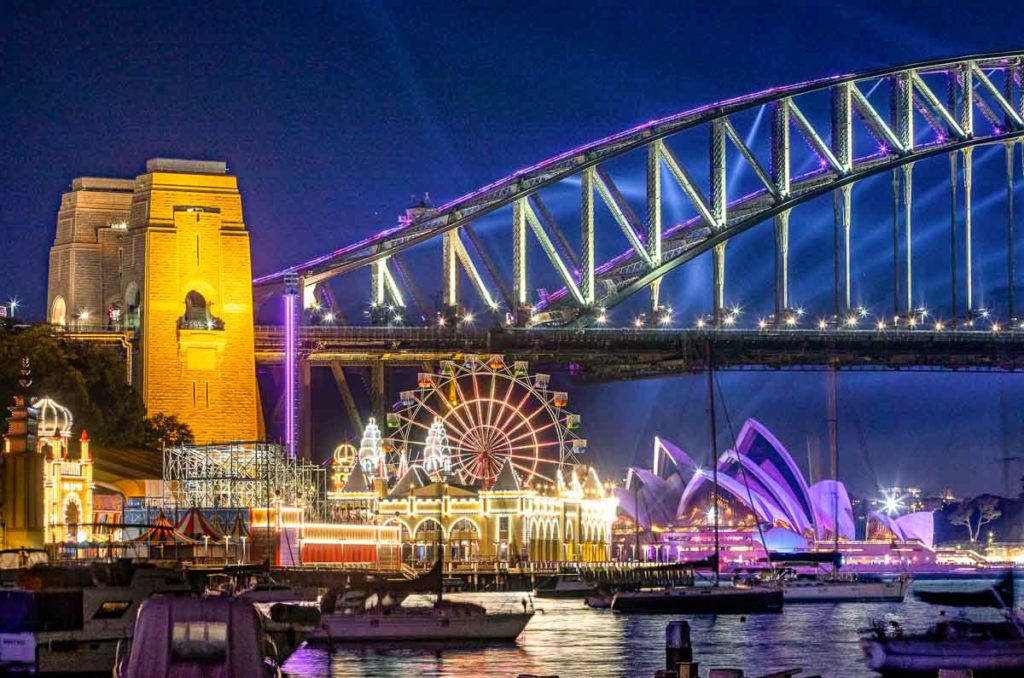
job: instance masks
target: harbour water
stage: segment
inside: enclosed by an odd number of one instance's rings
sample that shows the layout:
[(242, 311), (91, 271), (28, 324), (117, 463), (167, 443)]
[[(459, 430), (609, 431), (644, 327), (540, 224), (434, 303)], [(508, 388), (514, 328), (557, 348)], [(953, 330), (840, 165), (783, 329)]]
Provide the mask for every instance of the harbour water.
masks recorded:
[[(343, 677), (514, 676), (525, 673), (573, 678), (651, 677), (664, 664), (664, 629), (670, 615), (624, 615), (605, 610), (589, 610), (578, 600), (536, 600), (538, 612), (517, 644), (494, 647), (429, 647), (398, 649), (391, 647), (303, 647), (284, 665), (286, 675), (298, 677), (327, 676)], [(858, 642), (873, 620), (890, 613), (898, 616), (907, 630), (922, 630), (936, 621), (941, 610), (908, 597), (904, 603), (789, 605), (782, 614), (751, 616), (690, 617), (695, 660), (700, 662), (702, 672), (715, 667), (742, 667), (751, 675), (795, 667), (803, 668), (810, 675), (853, 677), (874, 675), (864, 664)], [(985, 585), (987, 581), (921, 581), (914, 586), (946, 590), (970, 590)], [(461, 594), (452, 598), (487, 603), (518, 594)], [(970, 614), (975, 619), (995, 617), (995, 611), (978, 610)]]

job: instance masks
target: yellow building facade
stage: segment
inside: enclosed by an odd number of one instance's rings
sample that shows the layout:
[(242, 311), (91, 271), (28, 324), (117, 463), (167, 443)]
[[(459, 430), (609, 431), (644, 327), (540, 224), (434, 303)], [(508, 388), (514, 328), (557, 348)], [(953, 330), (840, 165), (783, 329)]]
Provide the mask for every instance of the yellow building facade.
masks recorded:
[(414, 466), (392, 484), (369, 478), (359, 464), (347, 468), (335, 463), (335, 474), (345, 474), (345, 483), (336, 483), (328, 498), (348, 520), (357, 520), (401, 528), (404, 560), (428, 563), (436, 559), (438, 548), (444, 548), (445, 559), (454, 562), (492, 561), (521, 562), (598, 562), (611, 560), (612, 525), (616, 516), (617, 501), (605, 491), (594, 469), (569, 469), (569, 481), (541, 491), (522, 486), (512, 466), (507, 464), (489, 489), (463, 485), (433, 477), (418, 466)]
[(134, 384), (140, 391), (149, 414), (175, 415), (191, 427), (197, 443), (258, 439), (262, 436), (255, 371), (250, 249), (236, 176), (229, 176), (224, 162), (159, 159), (147, 161), (146, 172), (133, 181), (87, 178), (77, 179), (62, 200), (55, 243), (51, 251), (48, 302), (51, 323), (79, 330), (94, 328), (134, 332)]

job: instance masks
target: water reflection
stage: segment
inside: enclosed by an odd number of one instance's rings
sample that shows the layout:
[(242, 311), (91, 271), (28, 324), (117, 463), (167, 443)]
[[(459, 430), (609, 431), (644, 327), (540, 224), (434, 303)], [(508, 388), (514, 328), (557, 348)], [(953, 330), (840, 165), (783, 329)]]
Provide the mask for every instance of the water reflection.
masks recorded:
[[(466, 646), (425, 647), (396, 649), (386, 646), (335, 647), (332, 653), (322, 647), (304, 647), (284, 665), (285, 674), (298, 677), (329, 676), (342, 677), (515, 676), (521, 673), (589, 678), (651, 676), (664, 664), (664, 628), (671, 615), (623, 615), (584, 608), (580, 600), (537, 600), (539, 611), (516, 644), (480, 647)], [(788, 606), (783, 614), (742, 616), (698, 616), (690, 618), (695, 658), (705, 670), (716, 667), (739, 667), (755, 674), (796, 667), (825, 676), (871, 676), (860, 655), (859, 639), (872, 620), (890, 612), (900, 615), (909, 631), (922, 630), (936, 620), (939, 610), (909, 598), (904, 604), (857, 604)], [(462, 594), (451, 598), (477, 601), (487, 605), (522, 594)], [(961, 582), (922, 582), (921, 587), (972, 590), (985, 583), (977, 581)], [(994, 616), (994, 612), (971, 612), (974, 618)]]

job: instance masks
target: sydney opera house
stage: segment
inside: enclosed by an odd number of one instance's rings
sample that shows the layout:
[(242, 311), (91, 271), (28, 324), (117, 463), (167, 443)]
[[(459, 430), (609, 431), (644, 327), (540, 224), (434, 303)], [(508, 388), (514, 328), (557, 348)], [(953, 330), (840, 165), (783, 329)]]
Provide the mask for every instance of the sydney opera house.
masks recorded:
[(700, 468), (686, 452), (666, 440), (655, 438), (652, 468), (630, 468), (625, 486), (616, 490), (626, 524), (620, 531), (621, 557), (638, 557), (666, 561), (684, 560), (706, 556), (713, 548), (712, 524), (718, 511), (723, 562), (742, 563), (764, 558), (765, 547), (771, 551), (797, 551), (833, 548), (836, 532), (846, 561), (865, 563), (896, 558), (916, 562), (932, 561), (933, 517), (931, 512), (911, 513), (897, 517), (877, 512), (868, 513), (864, 538), (858, 539), (854, 514), (846, 488), (841, 482), (822, 480), (809, 485), (792, 456), (762, 423), (748, 418), (737, 436), (735, 448), (722, 453), (717, 462), (719, 497), (717, 509), (714, 505), (714, 489), (711, 470)]

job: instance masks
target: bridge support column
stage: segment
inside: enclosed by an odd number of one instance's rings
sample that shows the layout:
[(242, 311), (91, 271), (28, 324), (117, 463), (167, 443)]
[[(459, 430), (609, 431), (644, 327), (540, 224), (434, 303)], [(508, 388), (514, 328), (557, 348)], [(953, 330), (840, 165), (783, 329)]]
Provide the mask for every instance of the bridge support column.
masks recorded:
[(657, 279), (650, 284), (650, 298), (651, 302), (650, 313), (650, 320), (649, 324), (653, 327), (657, 326), (658, 317), (660, 310), (660, 288), (662, 279)]
[(914, 310), (913, 305), (912, 250), (912, 181), (913, 163), (908, 163), (902, 167), (903, 181), (903, 203), (904, 215), (906, 271), (906, 287), (905, 310), (908, 317), (912, 315)]
[(899, 218), (900, 206), (900, 175), (898, 169), (893, 169), (891, 183), (892, 205), (892, 277), (893, 311), (894, 317), (898, 318), (900, 314), (900, 286), (899, 282), (900, 274)]
[(852, 185), (844, 185), (841, 190), (842, 231), (843, 235), (844, 279), (843, 285), (844, 303), (844, 311), (849, 312), (852, 306), (852, 287), (851, 283), (852, 271), (851, 237), (852, 215)]
[(724, 318), (724, 309), (725, 305), (724, 298), (725, 274), (725, 253), (727, 242), (723, 242), (714, 246), (712, 253), (713, 275), (713, 321), (715, 326), (720, 326)]
[(775, 324), (780, 325), (784, 322), (783, 315), (789, 307), (788, 255), (789, 251), (789, 221), (791, 210), (786, 210), (775, 217), (774, 224), (775, 252)]
[(300, 391), (298, 407), (301, 413), (301, 423), (299, 427), (300, 453), (303, 460), (307, 461), (311, 460), (312, 436), (312, 405), (311, 388), (312, 366), (308, 359), (300, 360), (301, 370)]
[(297, 426), (297, 374), (299, 321), (301, 312), (299, 294), (300, 286), (298, 276), (294, 274), (285, 275), (284, 289), (285, 339), (284, 366), (285, 377), (283, 401), (285, 412), (284, 440), (287, 454), (294, 459), (298, 451)]
[(973, 294), (973, 260), (972, 237), (972, 195), (973, 177), (972, 148), (968, 147), (962, 150), (964, 164), (963, 173), (964, 203), (965, 268), (966, 299), (965, 303), (968, 322), (972, 322), (974, 313)]
[(372, 363), (370, 370), (371, 383), (370, 386), (371, 408), (372, 414), (382, 425), (386, 418), (386, 414), (388, 406), (387, 401), (387, 388), (386, 367), (383, 360), (378, 359)]
[(1014, 155), (1016, 148), (1016, 142), (1010, 142), (1005, 145), (1006, 172), (1007, 186), (1007, 284), (1008, 292), (1007, 307), (1008, 313), (1007, 318), (1008, 322), (1015, 322), (1016, 318), (1015, 299), (1015, 215), (1014, 202), (1015, 180), (1014, 170), (1015, 166)]
[(526, 215), (526, 205), (524, 197), (513, 201), (513, 226), (512, 231), (513, 259), (513, 295), (516, 308), (514, 309), (516, 325), (521, 327), (526, 325), (529, 315), (530, 307), (528, 301), (527, 278)]
[(950, 194), (950, 269), (951, 321), (954, 327), (957, 323), (957, 314), (958, 310), (957, 297), (958, 250), (957, 235), (957, 190), (959, 181), (958, 174), (958, 151), (949, 153), (950, 169), (950, 176), (949, 180)]

